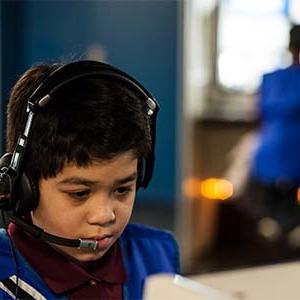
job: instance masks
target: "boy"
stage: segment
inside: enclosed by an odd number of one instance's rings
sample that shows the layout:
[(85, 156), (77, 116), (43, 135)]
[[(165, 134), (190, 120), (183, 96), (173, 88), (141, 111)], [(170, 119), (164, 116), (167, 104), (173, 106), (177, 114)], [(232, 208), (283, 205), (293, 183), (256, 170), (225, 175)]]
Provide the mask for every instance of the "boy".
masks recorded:
[(42, 65), (31, 68), (19, 79), (12, 91), (8, 106), (7, 142), (8, 155), (2, 157), (0, 179), (0, 207), (9, 211), (11, 222), (6, 233), (3, 229), (0, 234), (0, 299), (22, 298), (37, 299), (141, 299), (144, 281), (149, 274), (164, 272), (178, 273), (178, 254), (176, 242), (169, 233), (139, 225), (128, 224), (134, 204), (135, 194), (138, 187), (147, 185), (151, 177), (154, 156), (155, 132), (155, 119), (158, 107), (151, 95), (136, 81), (124, 73), (108, 65), (90, 61), (79, 61), (64, 66), (54, 65)]

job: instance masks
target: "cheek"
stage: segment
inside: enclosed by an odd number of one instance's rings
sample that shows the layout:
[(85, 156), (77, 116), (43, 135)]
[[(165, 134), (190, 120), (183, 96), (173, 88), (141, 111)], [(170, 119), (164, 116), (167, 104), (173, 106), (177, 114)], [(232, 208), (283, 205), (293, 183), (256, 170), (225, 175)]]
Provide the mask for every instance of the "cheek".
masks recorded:
[(62, 194), (57, 192), (47, 192), (47, 190), (43, 190), (40, 194), (40, 198), (38, 206), (36, 210), (32, 214), (33, 219), (37, 225), (42, 227), (50, 232), (64, 232), (68, 230), (67, 228), (77, 228), (77, 223), (81, 223), (81, 217), (76, 210), (70, 208), (67, 203), (64, 199)]
[(129, 199), (125, 202), (117, 206), (116, 213), (119, 220), (123, 225), (124, 226), (126, 226), (129, 221), (130, 218), (132, 213), (134, 202), (135, 195)]

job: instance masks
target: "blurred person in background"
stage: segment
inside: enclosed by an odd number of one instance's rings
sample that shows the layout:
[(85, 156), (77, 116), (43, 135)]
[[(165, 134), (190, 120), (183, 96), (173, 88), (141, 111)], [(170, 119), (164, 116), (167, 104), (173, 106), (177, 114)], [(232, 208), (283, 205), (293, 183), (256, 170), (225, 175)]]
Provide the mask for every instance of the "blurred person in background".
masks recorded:
[(258, 132), (257, 147), (252, 156), (248, 181), (244, 196), (244, 202), (249, 213), (257, 223), (257, 233), (271, 241), (280, 241), (284, 238), (288, 245), (294, 247), (300, 247), (300, 209), (297, 197), (297, 192), (300, 185), (300, 64), (299, 60), (300, 44), (300, 25), (294, 25), (290, 31), (289, 50), (292, 56), (292, 64), (286, 68), (263, 75), (259, 96), (259, 110), (261, 122), (261, 126)]

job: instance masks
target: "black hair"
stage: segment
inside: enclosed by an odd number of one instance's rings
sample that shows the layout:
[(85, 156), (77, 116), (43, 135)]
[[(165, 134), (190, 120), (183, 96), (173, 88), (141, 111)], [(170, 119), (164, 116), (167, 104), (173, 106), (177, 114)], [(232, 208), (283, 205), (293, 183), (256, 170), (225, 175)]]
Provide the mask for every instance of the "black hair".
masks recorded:
[[(62, 170), (66, 163), (73, 163), (78, 166), (85, 166), (96, 160), (108, 160), (131, 149), (138, 159), (146, 157), (151, 148), (151, 138), (145, 112), (145, 101), (121, 82), (113, 80), (94, 78), (96, 79), (79, 79), (64, 86), (55, 93), (51, 102), (40, 112), (35, 117), (32, 127), (25, 155), (23, 170), (33, 180), (37, 182), (42, 178), (54, 177)], [(8, 106), (7, 139), (7, 152), (13, 152), (19, 136), (24, 129), (26, 117), (26, 108), (29, 97), (41, 82), (60, 65), (40, 65), (31, 68), (20, 78), (12, 90)]]

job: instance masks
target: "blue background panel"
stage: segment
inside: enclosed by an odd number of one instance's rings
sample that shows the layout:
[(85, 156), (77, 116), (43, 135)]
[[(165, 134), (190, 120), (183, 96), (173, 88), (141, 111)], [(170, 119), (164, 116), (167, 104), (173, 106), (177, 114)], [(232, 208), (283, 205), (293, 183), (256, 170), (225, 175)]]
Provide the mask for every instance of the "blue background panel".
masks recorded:
[(6, 1), (1, 3), (2, 9), (2, 18), (1, 22), (2, 32), (2, 115), (5, 110), (9, 90), (20, 74), (33, 64), (41, 62), (68, 61), (74, 59), (86, 58), (87, 49), (94, 45), (99, 45), (105, 49), (107, 62), (116, 66), (129, 73), (142, 83), (159, 101), (161, 108), (158, 119), (158, 125), (155, 172), (153, 180), (148, 189), (139, 193), (139, 198), (143, 201), (171, 202), (175, 199), (175, 190), (176, 171), (175, 167), (176, 125), (177, 37), (178, 5), (177, 1)]

